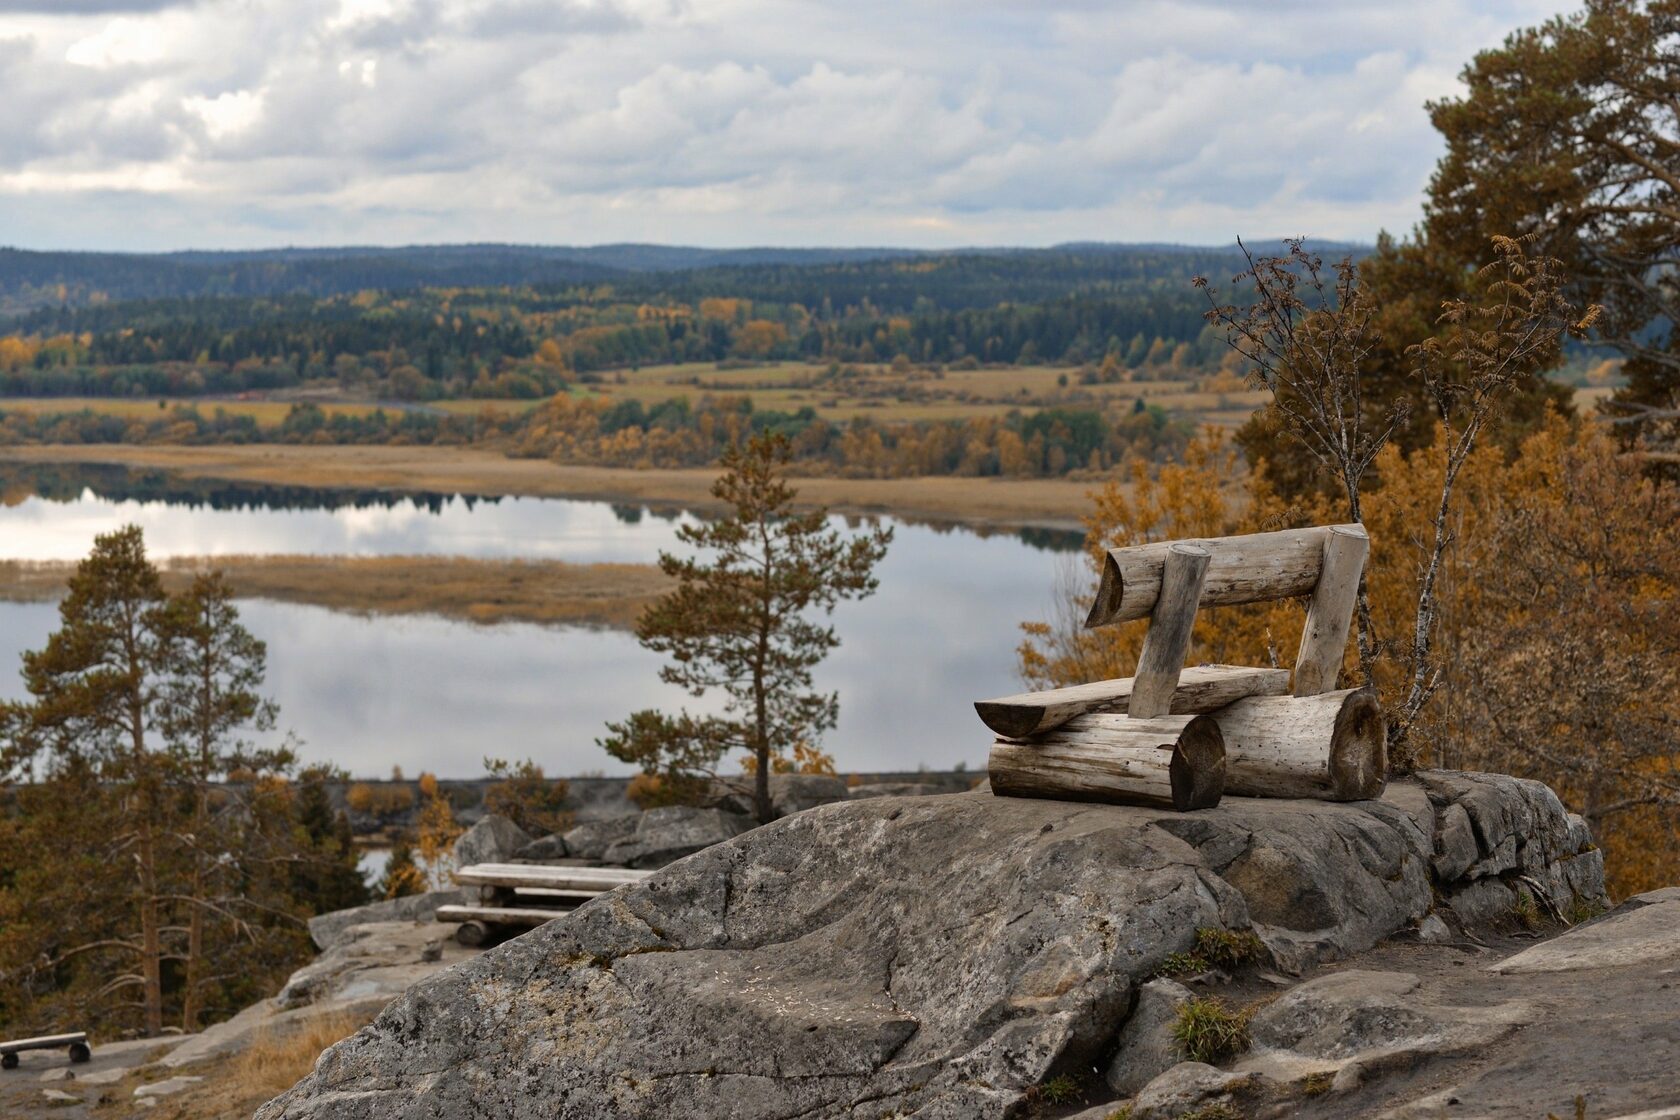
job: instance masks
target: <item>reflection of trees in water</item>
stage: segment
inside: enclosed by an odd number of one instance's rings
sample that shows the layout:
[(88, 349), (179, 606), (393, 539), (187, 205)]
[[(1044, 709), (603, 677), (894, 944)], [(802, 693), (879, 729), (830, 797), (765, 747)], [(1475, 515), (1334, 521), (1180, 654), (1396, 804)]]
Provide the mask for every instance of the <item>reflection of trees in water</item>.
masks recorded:
[[(119, 464), (62, 464), (0, 463), (0, 504), (15, 505), (33, 496), (56, 503), (75, 502), (87, 491), (106, 501), (152, 502), (188, 508), (221, 511), (271, 510), (300, 511), (397, 507), (408, 503), (437, 516), (451, 500), (458, 500), (470, 511), (479, 503), (499, 504), (501, 496), (414, 491), (328, 488), (191, 478), (156, 468), (132, 468)], [(1080, 550), (1085, 539), (1079, 530), (1029, 527), (1008, 529), (958, 522), (895, 516), (892, 521), (924, 527), (941, 534), (961, 532), (985, 538), (997, 535), (1013, 537), (1034, 550), (1062, 553)], [(615, 520), (626, 526), (637, 526), (648, 518), (672, 524), (690, 512), (680, 505), (608, 503)], [(881, 520), (874, 515), (852, 513), (840, 516), (851, 529)]]
[(0, 463), (0, 491), (9, 505), (34, 495), (50, 502), (73, 503), (87, 491), (104, 500), (147, 502), (220, 511), (267, 510), (334, 510), (344, 508), (392, 508), (407, 504), (439, 515), (450, 500), (460, 500), (469, 511), (480, 502), (497, 504), (501, 497), (417, 491), (325, 488), (191, 478), (158, 469), (135, 469), (116, 464), (40, 464)]

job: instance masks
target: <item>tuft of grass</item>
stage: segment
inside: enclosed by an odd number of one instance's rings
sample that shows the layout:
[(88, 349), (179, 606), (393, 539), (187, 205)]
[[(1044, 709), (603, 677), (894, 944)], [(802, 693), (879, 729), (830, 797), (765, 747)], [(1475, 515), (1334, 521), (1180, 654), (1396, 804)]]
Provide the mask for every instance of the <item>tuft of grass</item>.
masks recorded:
[(1216, 1064), (1247, 1049), (1249, 1045), (1249, 1011), (1230, 1008), (1220, 999), (1197, 997), (1181, 1005), (1171, 1033), (1189, 1060), (1211, 1064)]
[(1594, 919), (1606, 913), (1606, 908), (1600, 903), (1596, 901), (1577, 898), (1572, 903), (1566, 915), (1571, 926)]
[(1070, 1076), (1064, 1074), (1053, 1077), (1037, 1086), (1037, 1098), (1045, 1104), (1058, 1106), (1073, 1103), (1080, 1098), (1078, 1082)]
[(309, 1018), (293, 1029), (260, 1033), (234, 1063), (228, 1077), (228, 1085), (239, 1097), (261, 1103), (285, 1091), (309, 1073), (324, 1050), (355, 1033), (367, 1022), (366, 1018), (339, 1013)]
[(1171, 978), (1193, 975), (1208, 971), (1211, 966), (1207, 960), (1193, 953), (1172, 953), (1166, 957), (1152, 975), (1156, 978), (1164, 977)]
[(1214, 927), (1197, 928), (1194, 954), (1214, 965), (1229, 969), (1260, 963), (1267, 958), (1267, 950), (1260, 938), (1250, 930), (1235, 931)]
[(1527, 888), (1519, 886), (1516, 890), (1516, 900), (1511, 910), (1511, 916), (1527, 930), (1534, 931), (1542, 929), (1545, 924), (1538, 902)]
[(1314, 1097), (1322, 1095), (1330, 1090), (1335, 1076), (1328, 1072), (1318, 1072), (1307, 1075), (1302, 1084), (1302, 1094), (1307, 1097)]
[(1132, 1120), (1134, 1112), (1134, 1105), (1129, 1103), (1107, 1114), (1104, 1120)]

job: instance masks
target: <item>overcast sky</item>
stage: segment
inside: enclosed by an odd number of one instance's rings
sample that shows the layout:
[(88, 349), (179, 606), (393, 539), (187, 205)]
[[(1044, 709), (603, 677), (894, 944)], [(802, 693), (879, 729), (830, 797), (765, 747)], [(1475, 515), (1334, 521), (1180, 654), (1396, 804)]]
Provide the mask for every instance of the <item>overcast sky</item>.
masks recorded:
[(1422, 104), (1456, 90), (1456, 74), (1473, 53), (1560, 10), (1560, 0), (1172, 0), (831, 0), (0, 0), (0, 242), (35, 248), (125, 249), (482, 241), (593, 243), (625, 240), (707, 245), (1035, 245), (1067, 240), (1228, 242), (1235, 236), (1305, 235), (1360, 240), (1411, 226), (1439, 147)]

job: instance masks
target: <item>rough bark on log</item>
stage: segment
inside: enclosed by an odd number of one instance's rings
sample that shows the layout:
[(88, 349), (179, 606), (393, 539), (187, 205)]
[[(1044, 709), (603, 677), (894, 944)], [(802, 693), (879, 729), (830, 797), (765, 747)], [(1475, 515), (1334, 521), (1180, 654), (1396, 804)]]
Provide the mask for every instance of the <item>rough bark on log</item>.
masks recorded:
[(1319, 578), (1325, 540), (1331, 526), (1178, 542), (1162, 542), (1108, 550), (1099, 589), (1085, 625), (1091, 627), (1149, 617), (1159, 596), (1165, 556), (1173, 543), (1193, 543), (1209, 549), (1211, 557), (1200, 601), (1202, 606), (1231, 605), (1303, 595), (1311, 591)]
[(1257, 697), (1240, 700), (1211, 714), (1221, 728), (1226, 750), (1226, 791), (1234, 795), (1347, 801), (1379, 798), (1386, 785), (1386, 721), (1379, 702), (1369, 689), (1327, 692), (1312, 697)]
[(1198, 545), (1178, 542), (1171, 544), (1163, 563), (1161, 588), (1151, 614), (1150, 626), (1141, 651), (1128, 713), (1133, 719), (1149, 719), (1167, 715), (1189, 648), (1197, 610), (1211, 556), (1209, 550)]
[(1135, 720), (1119, 715), (1086, 715), (1031, 743), (996, 742), (992, 748), (988, 765), (991, 788), (996, 795), (1087, 801), (1171, 808), (1181, 811), (1217, 806), (1225, 786), (1225, 753), (1220, 729), (1210, 715), (1171, 716), (1150, 720)]
[(1369, 538), (1361, 525), (1331, 526), (1325, 539), (1322, 568), (1313, 592), (1296, 664), (1293, 690), (1295, 696), (1313, 696), (1335, 689), (1343, 659), (1361, 577), (1369, 549)]
[[(1119, 711), (1127, 707), (1135, 678), (1128, 677), (1002, 697), (975, 703), (975, 710), (987, 727), (1004, 738), (1022, 739), (1052, 730), (1088, 712)], [(1171, 698), (1170, 715), (1206, 713), (1248, 696), (1285, 695), (1289, 692), (1289, 672), (1285, 669), (1222, 665), (1206, 665), (1184, 668)]]

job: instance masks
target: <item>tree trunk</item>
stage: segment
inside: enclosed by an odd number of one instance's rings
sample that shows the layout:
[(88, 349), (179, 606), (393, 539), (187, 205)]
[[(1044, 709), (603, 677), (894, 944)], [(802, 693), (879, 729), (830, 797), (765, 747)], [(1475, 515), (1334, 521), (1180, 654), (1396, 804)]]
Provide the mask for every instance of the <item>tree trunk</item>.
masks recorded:
[(1202, 606), (1232, 605), (1304, 595), (1312, 591), (1321, 571), (1325, 539), (1330, 526), (1180, 542), (1159, 542), (1107, 551), (1099, 589), (1085, 624), (1086, 628), (1149, 617), (1161, 592), (1164, 560), (1173, 544), (1194, 544), (1206, 548), (1211, 554), (1200, 601)]
[(1386, 720), (1374, 692), (1361, 689), (1325, 693), (1310, 697), (1257, 697), (1241, 700), (1211, 714), (1223, 733), (1226, 752), (1226, 791), (1232, 795), (1350, 801), (1380, 797), (1386, 785), (1387, 758)]
[(1225, 752), (1220, 729), (1210, 715), (1170, 716), (1152, 720), (1135, 720), (1119, 715), (1085, 715), (1031, 743), (996, 742), (989, 757), (989, 777), (994, 795), (1089, 801), (1188, 810), (1217, 806), (1225, 784)]
[[(1003, 697), (974, 703), (976, 711), (987, 727), (1003, 738), (1023, 739), (1049, 731), (1084, 713), (1120, 711), (1127, 706), (1136, 678), (1129, 677)], [(1169, 715), (1204, 714), (1248, 696), (1285, 695), (1289, 689), (1289, 673), (1287, 669), (1220, 665), (1207, 665), (1184, 668), (1172, 696)]]

